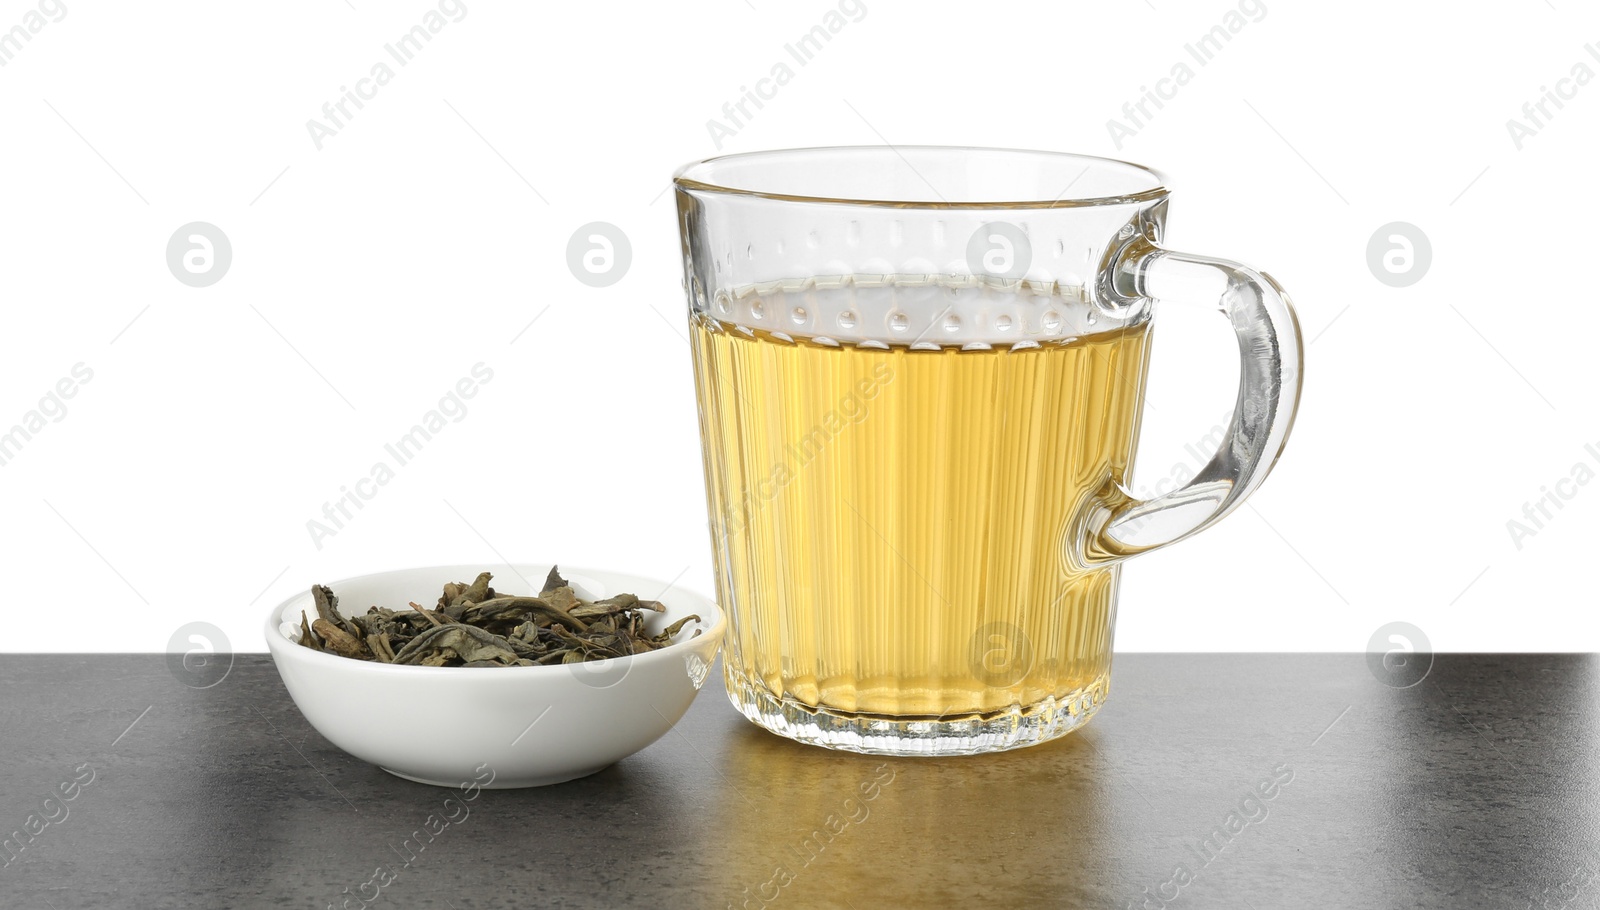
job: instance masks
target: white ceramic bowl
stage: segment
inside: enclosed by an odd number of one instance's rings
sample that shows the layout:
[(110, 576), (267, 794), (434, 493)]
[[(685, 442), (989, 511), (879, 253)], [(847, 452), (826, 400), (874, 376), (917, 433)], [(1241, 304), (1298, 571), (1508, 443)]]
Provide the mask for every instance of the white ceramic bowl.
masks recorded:
[[(614, 572), (563, 566), (561, 572), (582, 598), (597, 599), (625, 592), (664, 603), (666, 613), (646, 615), (646, 628), (655, 633), (683, 616), (698, 614), (702, 621), (686, 625), (671, 646), (644, 654), (569, 665), (481, 668), (399, 666), (351, 659), (314, 651), (297, 644), (301, 612), (317, 617), (310, 589), (273, 609), (265, 624), (266, 640), (281, 677), (296, 705), (315, 729), (338, 747), (395, 775), (423, 783), (454, 787), (472, 783), (495, 788), (541, 786), (590, 775), (654, 742), (682, 717), (709, 673), (726, 624), (722, 610), (707, 598), (658, 580)], [(365, 613), (370, 604), (405, 610), (411, 600), (431, 607), (445, 581), (470, 581), (487, 567), (495, 590), (519, 595), (536, 592), (551, 566), (522, 563), (515, 574), (504, 566), (449, 566), (396, 570), (329, 583), (345, 616)]]

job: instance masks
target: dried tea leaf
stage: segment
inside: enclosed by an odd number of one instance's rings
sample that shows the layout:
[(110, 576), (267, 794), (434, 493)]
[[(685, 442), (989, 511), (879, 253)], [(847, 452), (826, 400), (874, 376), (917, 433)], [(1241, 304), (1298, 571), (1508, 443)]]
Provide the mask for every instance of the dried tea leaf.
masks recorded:
[(567, 611), (573, 616), (587, 620), (593, 617), (612, 615), (634, 608), (639, 602), (638, 598), (631, 594), (621, 594), (601, 601), (581, 602)]
[(668, 626), (664, 631), (655, 637), (655, 640), (660, 643), (667, 643), (678, 634), (682, 627), (691, 622), (700, 622), (701, 618), (696, 614), (692, 614), (677, 621)]
[(554, 621), (581, 633), (585, 627), (584, 623), (551, 606), (540, 598), (503, 596), (476, 604), (464, 611), (461, 622), (476, 624), (527, 618), (531, 615), (537, 621), (542, 620), (544, 625)]
[(320, 642), (313, 633), (308, 621), (306, 612), (302, 609), (302, 614), (300, 643), (307, 647), (320, 652), (324, 650)]
[(515, 637), (504, 638), (511, 649), (521, 658), (531, 658), (541, 656), (545, 653), (545, 649), (541, 646), (529, 643)]
[(458, 598), (458, 602), (471, 603), (477, 603), (489, 599), (490, 595), (489, 583), (492, 577), (490, 572), (481, 572), (474, 581)]
[(390, 644), (388, 633), (376, 633), (366, 636), (366, 642), (370, 650), (379, 662), (394, 663), (394, 653)]
[(312, 589), (315, 604), (320, 618), (324, 619), (353, 636), (359, 636), (359, 631), (354, 624), (343, 617), (337, 609), (338, 599), (328, 587), (315, 584)]
[(558, 586), (541, 592), (539, 597), (551, 606), (564, 612), (569, 612), (576, 606), (582, 603), (571, 586)]
[(320, 585), (313, 585), (312, 590), (315, 606), (320, 618), (336, 625), (342, 625), (341, 618), (337, 611), (337, 603), (338, 599), (328, 587)]
[(587, 655), (598, 655), (598, 657), (590, 656), (585, 659), (598, 659), (606, 657), (616, 657), (625, 655), (593, 639), (578, 636), (562, 627), (551, 627), (550, 631), (570, 647)]
[(445, 651), (453, 652), (454, 656), (466, 662), (477, 660), (494, 660), (504, 664), (514, 663), (519, 657), (506, 639), (476, 627), (463, 624), (449, 624), (432, 629), (417, 636), (396, 653), (394, 663), (399, 664), (422, 663), (428, 665), (431, 658)]
[(541, 593), (547, 592), (560, 587), (570, 587), (568, 582), (560, 575), (558, 566), (553, 566), (548, 574)]
[(362, 640), (350, 634), (327, 619), (320, 618), (312, 623), (312, 628), (323, 640), (327, 649), (343, 656), (366, 659), (370, 656)]

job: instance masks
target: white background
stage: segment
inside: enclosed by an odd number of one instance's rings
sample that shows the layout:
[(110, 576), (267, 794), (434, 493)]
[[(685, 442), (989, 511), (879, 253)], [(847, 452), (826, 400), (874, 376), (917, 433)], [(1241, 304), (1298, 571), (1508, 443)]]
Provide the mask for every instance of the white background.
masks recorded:
[[(1414, 622), (1439, 650), (1592, 650), (1600, 646), (1593, 567), (1600, 483), (1585, 486), (1519, 548), (1506, 525), (1600, 447), (1595, 405), (1594, 164), (1600, 84), (1586, 85), (1518, 150), (1505, 124), (1581, 61), (1600, 73), (1583, 42), (1600, 40), (1600, 14), (1570, 0), (1484, 3), (1467, 16), (1446, 5), (1272, 1), (1204, 68), (1183, 50), (1235, 8), (1224, 2), (920, 3), (869, 0), (821, 52), (718, 149), (706, 126), (836, 5), (720, 0), (681, 4), (495, 4), (474, 0), (319, 150), (305, 127), (425, 15), (427, 3), (129, 4), (72, 1), (0, 68), (1, 432), (82, 361), (94, 376), (0, 471), (3, 650), (162, 649), (185, 623), (212, 622), (235, 650), (259, 650), (267, 608), (313, 583), (405, 565), (529, 559), (618, 568), (713, 589), (669, 173), (680, 163), (722, 152), (809, 145), (949, 143), (1056, 149), (1123, 157), (1162, 169), (1174, 188), (1168, 244), (1266, 268), (1292, 292), (1309, 345), (1302, 408), (1284, 458), (1250, 505), (1200, 537), (1133, 562), (1125, 573), (1117, 642), (1121, 650), (1361, 650), (1385, 622)], [(1235, 356), (1223, 319), (1163, 308), (1137, 486), (1162, 478), (1229, 407)], [(469, 407), (337, 534), (316, 545), (306, 527), (479, 361), (494, 371)], [(633, 264), (618, 284), (591, 289), (567, 271), (568, 237), (592, 220), (614, 223), (632, 239)], [(212, 287), (185, 287), (165, 265), (168, 237), (192, 220), (217, 224), (233, 244), (231, 269)], [(1368, 238), (1393, 220), (1416, 224), (1432, 241), (1432, 268), (1412, 287), (1386, 287), (1367, 268)], [(1105, 125), (1181, 60), (1195, 77), (1119, 150)], [(34, 4), (5, 0), (0, 31), (22, 22)], [(127, 610), (141, 619), (129, 638), (108, 631)]]

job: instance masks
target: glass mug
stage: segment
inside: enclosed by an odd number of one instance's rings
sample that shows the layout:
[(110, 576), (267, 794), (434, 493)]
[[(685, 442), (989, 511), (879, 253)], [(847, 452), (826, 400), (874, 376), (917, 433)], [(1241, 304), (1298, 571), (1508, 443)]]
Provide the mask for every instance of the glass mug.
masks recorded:
[[(1232, 262), (1162, 249), (1168, 192), (1154, 170), (1107, 159), (1049, 152), (943, 147), (860, 147), (772, 151), (718, 157), (685, 166), (675, 176), (717, 590), (729, 618), (723, 671), (731, 701), (755, 724), (802, 742), (877, 754), (966, 755), (1043, 743), (1082, 726), (1107, 696), (1118, 581), (1123, 560), (1198, 532), (1227, 514), (1264, 480), (1284, 445), (1298, 402), (1302, 366), (1300, 332), (1287, 296), (1269, 276)], [(1221, 308), (1238, 334), (1242, 378), (1230, 427), (1214, 459), (1184, 488), (1141, 502), (1124, 488), (1136, 447), (1155, 299)]]

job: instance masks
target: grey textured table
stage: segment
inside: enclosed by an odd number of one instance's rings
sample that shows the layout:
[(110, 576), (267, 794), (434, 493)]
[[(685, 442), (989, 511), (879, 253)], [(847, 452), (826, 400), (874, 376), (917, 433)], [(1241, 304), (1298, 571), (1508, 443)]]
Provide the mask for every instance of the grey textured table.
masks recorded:
[[(305, 724), (265, 655), (240, 655), (223, 683), (198, 691), (178, 683), (161, 655), (0, 655), (1, 789), (0, 907), (51, 910), (104, 907), (728, 907), (1049, 906), (1222, 908), (1357, 907), (1600, 908), (1600, 658), (1581, 655), (1441, 655), (1422, 684), (1400, 690), (1378, 683), (1362, 655), (1120, 655), (1108, 704), (1088, 728), (1049, 745), (995, 756), (935, 760), (883, 759), (802, 747), (759, 730), (734, 713), (718, 685), (708, 684), (682, 723), (654, 746), (588, 779), (536, 790), (488, 791), (446, 813), (448, 791), (403, 781), (339, 752)], [(414, 849), (430, 815), (454, 815), (421, 851)]]

